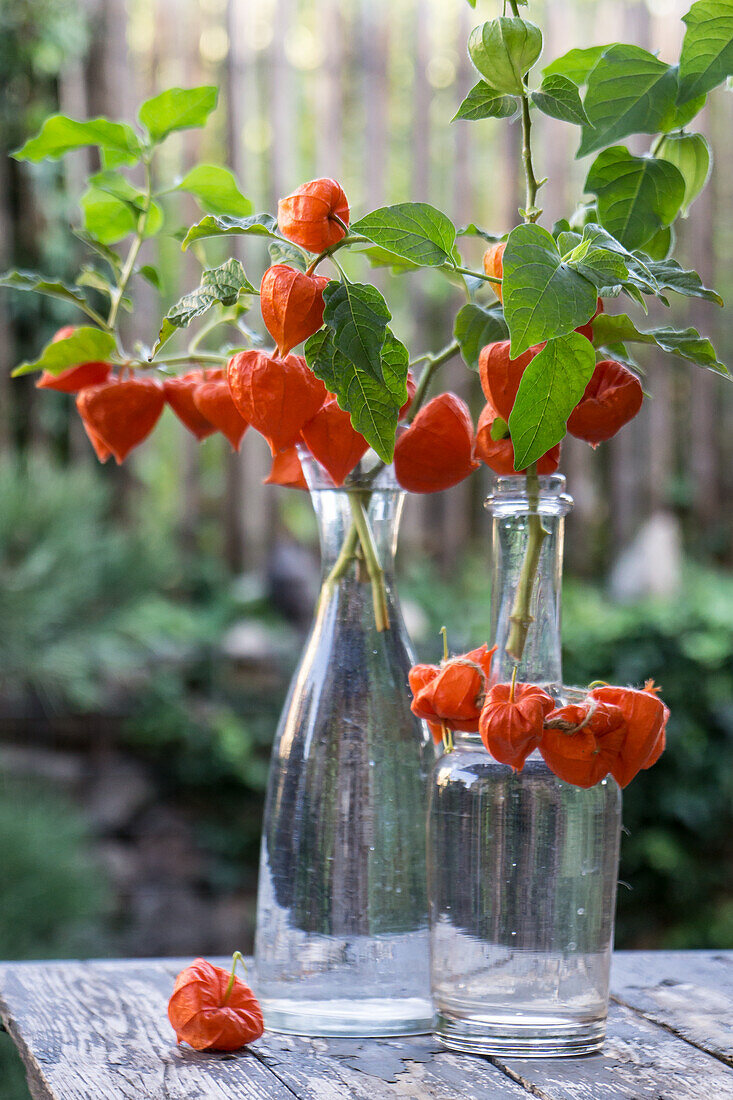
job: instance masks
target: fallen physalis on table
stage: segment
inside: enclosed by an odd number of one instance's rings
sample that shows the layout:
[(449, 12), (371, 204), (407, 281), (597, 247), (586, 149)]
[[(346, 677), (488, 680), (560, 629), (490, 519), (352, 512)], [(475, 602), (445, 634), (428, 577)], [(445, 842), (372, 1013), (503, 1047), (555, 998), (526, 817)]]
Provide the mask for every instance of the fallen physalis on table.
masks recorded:
[(261, 1036), (265, 1028), (261, 1008), (251, 988), (235, 974), (237, 962), (245, 963), (242, 954), (238, 951), (233, 954), (231, 972), (198, 957), (178, 975), (168, 1007), (168, 1016), (179, 1043), (185, 1041), (197, 1051), (230, 1051), (237, 1050)]

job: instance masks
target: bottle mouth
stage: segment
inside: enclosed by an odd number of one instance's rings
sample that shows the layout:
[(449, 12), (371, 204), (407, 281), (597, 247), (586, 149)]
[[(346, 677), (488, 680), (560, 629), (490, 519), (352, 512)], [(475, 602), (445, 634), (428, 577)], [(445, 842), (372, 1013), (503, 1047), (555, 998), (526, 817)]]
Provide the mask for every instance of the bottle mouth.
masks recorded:
[(366, 452), (341, 484), (336, 484), (327, 470), (310, 452), (304, 444), (298, 444), (297, 448), (304, 476), (310, 492), (329, 491), (360, 493), (366, 491), (390, 491), (404, 493), (396, 478), (393, 465), (386, 465), (371, 449)]
[[(485, 499), (484, 506), (495, 515), (529, 511), (530, 503), (527, 491), (527, 479), (525, 475), (496, 476), (491, 493)], [(565, 516), (573, 506), (573, 498), (565, 492), (566, 480), (562, 474), (539, 475), (539, 497), (536, 509), (543, 515)]]

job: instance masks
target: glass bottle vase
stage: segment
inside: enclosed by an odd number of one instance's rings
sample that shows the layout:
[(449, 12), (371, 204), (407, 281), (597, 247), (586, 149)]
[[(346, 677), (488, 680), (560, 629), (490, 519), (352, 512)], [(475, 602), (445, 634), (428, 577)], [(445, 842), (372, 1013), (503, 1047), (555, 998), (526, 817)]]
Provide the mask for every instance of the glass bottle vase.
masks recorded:
[(433, 1018), (430, 996), (425, 837), (428, 783), (436, 752), (426, 727), (411, 714), (408, 675), (413, 660), (394, 586), (393, 561), (404, 496), (389, 467), (337, 490), (313, 459), (301, 456), (319, 526), (323, 568), (323, 584), (312, 629), (292, 683), (274, 743), (262, 839), (255, 948), (256, 987), (268, 1029), (322, 1036), (379, 1036), (429, 1031)]
[[(587, 791), (557, 779), (536, 750), (517, 774), (488, 755), (478, 734), (454, 734), (454, 751), (443, 755), (434, 768), (429, 819), (429, 879), (433, 992), (439, 1037), (451, 1049), (522, 1057), (582, 1054), (599, 1050), (605, 1035), (621, 821), (621, 791), (610, 776)], [(541, 477), (538, 497), (528, 500), (525, 477), (499, 478), (487, 504), (493, 516), (492, 636), (498, 645), (491, 677), (499, 682), (509, 681), (516, 663), (506, 652), (518, 627), (515, 598), (527, 552), (531, 524), (540, 518), (544, 532), (532, 594), (518, 680), (540, 684), (562, 704), (560, 629), (560, 594), (564, 516), (572, 505), (560, 476)]]

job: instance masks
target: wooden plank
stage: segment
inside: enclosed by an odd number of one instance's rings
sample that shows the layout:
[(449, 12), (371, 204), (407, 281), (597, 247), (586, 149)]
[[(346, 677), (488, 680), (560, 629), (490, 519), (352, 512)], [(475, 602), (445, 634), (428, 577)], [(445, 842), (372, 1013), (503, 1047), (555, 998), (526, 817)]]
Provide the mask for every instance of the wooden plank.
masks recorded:
[(412, 1100), (484, 1100), (520, 1100), (529, 1093), (541, 1100), (696, 1100), (701, 1096), (733, 1100), (733, 1070), (722, 1060), (723, 1048), (730, 1052), (730, 1025), (733, 1014), (733, 953), (624, 953), (615, 960), (613, 980), (614, 996), (631, 1004), (612, 1004), (608, 1038), (602, 1054), (578, 1059), (490, 1059), (447, 1052), (430, 1036), (376, 1040), (316, 1039), (268, 1033), (248, 1050), (234, 1055), (201, 1055), (176, 1045), (166, 1015), (167, 998), (184, 960), (29, 963), (0, 965), (0, 1015), (25, 1059), (34, 1100), (217, 1100), (293, 1100), (408, 1098)]
[(292, 1100), (292, 1093), (266, 1066), (252, 1049), (230, 1054), (203, 1055), (177, 1045), (165, 1011), (172, 986), (171, 975), (162, 965), (143, 962), (126, 962), (17, 964), (0, 967), (0, 1017), (16, 1044), (25, 1063), (34, 1100), (180, 1100)]
[(493, 1059), (495, 1063), (540, 1100), (645, 1100), (700, 1100), (704, 1098), (727, 1100), (733, 1099), (733, 1071), (717, 1059), (683, 1041), (666, 1029), (650, 1022), (623, 1006), (611, 1004), (607, 1039), (602, 1054), (572, 1059)]
[(486, 1059), (453, 1055), (442, 1049), (441, 1044), (429, 1036), (408, 1037), (404, 1039), (364, 1040), (315, 1039), (266, 1033), (258, 1048), (270, 1068), (301, 1100), (332, 1100), (347, 1096), (355, 1100), (370, 1100), (407, 1097), (416, 1100), (478, 1100), (489, 1097), (493, 1100), (526, 1100), (526, 1090), (512, 1081)]
[(614, 957), (612, 975), (612, 994), (615, 1000), (643, 1014), (648, 1019), (667, 1028), (687, 1041), (733, 1065), (733, 952), (676, 951), (672, 952), (619, 952)]

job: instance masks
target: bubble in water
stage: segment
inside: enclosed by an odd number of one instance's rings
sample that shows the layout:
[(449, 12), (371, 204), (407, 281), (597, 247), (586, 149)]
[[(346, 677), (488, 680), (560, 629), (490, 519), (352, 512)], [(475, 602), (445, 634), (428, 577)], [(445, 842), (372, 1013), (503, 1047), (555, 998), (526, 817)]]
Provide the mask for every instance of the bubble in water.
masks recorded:
[(577, 915), (582, 916), (585, 914), (585, 908), (581, 907), (577, 909)]
[(577, 943), (573, 941), (571, 941), (567, 946), (567, 950), (569, 951), (573, 951), (577, 949)]

